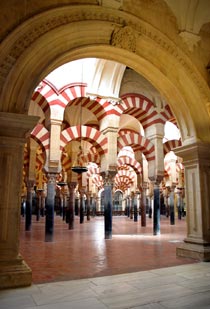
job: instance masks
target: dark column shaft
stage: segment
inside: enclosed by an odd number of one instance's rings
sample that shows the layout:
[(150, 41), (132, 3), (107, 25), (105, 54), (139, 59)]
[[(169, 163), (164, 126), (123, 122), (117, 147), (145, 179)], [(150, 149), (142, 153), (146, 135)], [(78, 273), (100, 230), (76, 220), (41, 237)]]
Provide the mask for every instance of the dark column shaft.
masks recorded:
[(48, 181), (47, 188), (46, 207), (46, 211), (45, 230), (45, 241), (47, 242), (51, 242), (53, 241), (54, 227), (54, 211), (55, 193), (55, 176), (51, 176)]
[(126, 200), (127, 200), (127, 217), (130, 217), (130, 199), (128, 196)]
[(69, 217), (68, 224), (69, 222), (69, 229), (74, 229), (74, 220), (75, 204), (75, 195), (76, 181), (74, 184), (73, 182), (68, 184), (69, 190), (69, 206), (68, 204), (69, 209), (68, 213)]
[(107, 185), (105, 186), (104, 187), (104, 219), (105, 235), (105, 239), (111, 239), (112, 237), (112, 189), (111, 185)]
[(40, 216), (41, 202), (41, 194), (38, 193), (38, 202), (36, 206), (37, 210), (36, 216), (36, 220), (39, 221), (40, 220)]
[(132, 202), (134, 211), (134, 222), (137, 222), (138, 220), (138, 216), (137, 203), (137, 199), (135, 193), (132, 198)]
[(144, 187), (141, 193), (141, 199), (140, 197), (141, 205), (141, 226), (144, 226), (142, 227), (146, 226), (146, 194), (145, 190), (146, 191)]
[(160, 233), (160, 192), (159, 185), (154, 185), (154, 202), (153, 219), (153, 234), (155, 235), (159, 235)]
[(32, 196), (33, 184), (30, 180), (27, 184), (27, 194), (26, 201), (25, 218), (25, 229), (26, 231), (30, 231), (31, 230), (32, 218)]
[(174, 205), (174, 190), (172, 187), (170, 194), (170, 209), (169, 207), (170, 211), (170, 224), (173, 225), (175, 224), (175, 220)]
[(80, 209), (79, 207), (80, 211), (80, 224), (84, 223), (84, 214), (85, 204), (84, 197), (84, 193), (81, 193), (80, 200)]
[(87, 220), (90, 221), (90, 194), (88, 191), (87, 196)]

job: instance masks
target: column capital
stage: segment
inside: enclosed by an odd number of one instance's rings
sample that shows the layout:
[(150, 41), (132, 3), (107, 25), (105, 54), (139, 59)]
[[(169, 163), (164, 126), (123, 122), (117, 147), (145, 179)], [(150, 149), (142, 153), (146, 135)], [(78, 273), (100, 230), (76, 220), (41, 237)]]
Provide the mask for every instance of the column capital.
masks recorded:
[(115, 174), (116, 176), (117, 170), (115, 166), (113, 167), (111, 169), (111, 166), (109, 170), (101, 172), (101, 176), (102, 176), (104, 182), (104, 186), (113, 186), (114, 180)]
[(0, 136), (18, 138), (24, 138), (24, 139), (29, 135), (31, 131), (37, 123), (39, 119), (39, 117), (35, 116), (28, 116), (30, 115), (12, 113), (0, 112)]
[(48, 172), (46, 174), (48, 181), (48, 183), (53, 184), (54, 182), (55, 184), (58, 176), (58, 173)]
[(31, 180), (29, 178), (26, 182), (27, 188), (30, 189), (34, 188), (35, 180)]
[(77, 182), (67, 182), (69, 190), (74, 190), (76, 188), (77, 184)]
[(79, 190), (79, 191), (83, 196), (86, 192), (86, 186), (81, 186)]
[(158, 176), (149, 177), (149, 179), (153, 185), (158, 185), (158, 187), (163, 179), (163, 175), (156, 175)]
[(196, 163), (199, 163), (199, 165), (204, 166), (210, 163), (210, 144), (208, 143), (201, 142), (197, 142), (189, 145), (187, 145), (181, 146), (174, 149), (173, 150), (176, 155), (182, 158), (183, 158), (183, 162), (185, 166), (188, 165)]

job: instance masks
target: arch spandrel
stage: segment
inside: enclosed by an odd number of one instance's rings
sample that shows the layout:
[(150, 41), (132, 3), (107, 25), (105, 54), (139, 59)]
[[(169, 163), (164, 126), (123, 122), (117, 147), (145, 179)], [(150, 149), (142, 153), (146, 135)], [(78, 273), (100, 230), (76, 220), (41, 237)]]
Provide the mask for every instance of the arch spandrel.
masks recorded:
[[(52, 29), (43, 31), (33, 42), (25, 43), (26, 47), (21, 55), (16, 59), (11, 57), (12, 68), (5, 79), (2, 90), (0, 110), (8, 112), (26, 113), (28, 109), (30, 98), (39, 81), (57, 66), (69, 61), (87, 57), (98, 57), (120, 62), (130, 67), (150, 81), (168, 101), (180, 128), (183, 144), (197, 140), (210, 141), (210, 121), (206, 105), (210, 100), (210, 92), (205, 80), (201, 76), (189, 59), (177, 46), (162, 34), (157, 32), (148, 25), (128, 14), (114, 10), (98, 9), (91, 13), (92, 8), (86, 7), (86, 21), (77, 21), (76, 17), (72, 19), (72, 23), (56, 26)], [(134, 42), (125, 42), (119, 46), (116, 38), (118, 31), (112, 43), (112, 35), (116, 28), (121, 28), (127, 23), (136, 34), (133, 38)], [(21, 35), (22, 39), (25, 30), (25, 38), (32, 31), (30, 19), (28, 28), (24, 22)], [(55, 17), (56, 9), (48, 12), (48, 19)], [(2, 44), (2, 48), (12, 46), (12, 42), (8, 38), (5, 44)], [(42, 26), (46, 25), (48, 20), (43, 24), (46, 13), (42, 13)], [(17, 40), (12, 33), (11, 37), (14, 41), (14, 46)], [(103, 21), (92, 19), (98, 15)], [(58, 15), (55, 20), (58, 24)], [(100, 36), (97, 34), (100, 27)], [(112, 23), (110, 15), (112, 10)], [(78, 6), (75, 12), (79, 12)], [(5, 49), (3, 55), (7, 54)], [(123, 34), (119, 37), (123, 39)]]

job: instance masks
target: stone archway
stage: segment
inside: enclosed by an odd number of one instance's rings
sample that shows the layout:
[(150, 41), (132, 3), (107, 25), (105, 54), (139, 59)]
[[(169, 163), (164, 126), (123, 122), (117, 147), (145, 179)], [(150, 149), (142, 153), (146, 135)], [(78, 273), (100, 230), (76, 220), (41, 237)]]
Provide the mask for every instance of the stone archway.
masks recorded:
[[(26, 133), (31, 130), (37, 121), (36, 117), (27, 116), (31, 95), (38, 83), (52, 70), (65, 62), (86, 57), (98, 57), (120, 62), (130, 67), (150, 81), (168, 101), (179, 125), (184, 146), (200, 141), (210, 143), (210, 124), (208, 112), (208, 104), (210, 97), (208, 86), (201, 74), (188, 57), (174, 42), (145, 22), (130, 14), (120, 11), (94, 6), (84, 6), (68, 6), (50, 10), (35, 16), (22, 24), (15, 30), (1, 43), (0, 52), (0, 115), (1, 123), (0, 132), (3, 137), (7, 131), (7, 136), (3, 138), (1, 146), (6, 144), (7, 146), (1, 154), (2, 162), (0, 166), (4, 179), (4, 185), (0, 193), (2, 197), (2, 217), (4, 221), (1, 225), (1, 261), (2, 275), (0, 279), (2, 286), (10, 286), (27, 285), (31, 283), (31, 273), (19, 256), (18, 231), (19, 220), (18, 215), (20, 190), (18, 190), (22, 168), (21, 154), (23, 150)], [(198, 233), (200, 238), (207, 244), (210, 239), (209, 232), (205, 234), (209, 224), (205, 222), (205, 231), (199, 228)], [(205, 204), (206, 211), (208, 207), (205, 201), (198, 199), (197, 213), (193, 210), (199, 217), (198, 223), (203, 225), (201, 209), (201, 205)], [(191, 148), (202, 154), (207, 162), (206, 149), (197, 147)], [(209, 178), (204, 169), (199, 186)], [(5, 188), (10, 179), (14, 179), (10, 193)], [(195, 156), (189, 158), (197, 162), (201, 159)], [(9, 216), (9, 211), (14, 211), (15, 216)], [(9, 225), (14, 227), (13, 234), (9, 229)], [(186, 150), (179, 152), (184, 155)], [(97, 33), (100, 28), (100, 35)]]
[[(149, 80), (168, 100), (180, 127), (183, 142), (198, 138), (209, 142), (210, 131), (209, 118), (205, 104), (209, 101), (209, 90), (204, 80), (184, 53), (165, 36), (157, 31), (148, 24), (125, 13), (118, 11), (111, 16), (109, 10), (84, 6), (72, 8), (68, 7), (56, 9), (37, 15), (14, 31), (2, 45), (2, 61), (4, 65), (1, 71), (1, 87), (2, 91), (0, 108), (2, 111), (23, 113), (27, 111), (32, 92), (43, 77), (56, 67), (68, 61), (88, 57), (98, 57), (117, 61), (129, 66)], [(172, 69), (172, 65), (176, 66), (179, 76)], [(102, 29), (99, 38), (97, 29)], [(198, 107), (197, 102), (203, 102)], [(202, 119), (203, 126), (200, 125)]]

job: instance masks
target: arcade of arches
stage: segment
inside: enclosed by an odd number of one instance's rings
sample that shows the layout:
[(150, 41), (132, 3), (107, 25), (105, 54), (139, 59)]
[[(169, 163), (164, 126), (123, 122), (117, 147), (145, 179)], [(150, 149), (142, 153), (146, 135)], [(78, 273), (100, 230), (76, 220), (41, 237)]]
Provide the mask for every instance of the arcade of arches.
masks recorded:
[(210, 63), (210, 17), (206, 13), (210, 7), (209, 1), (197, 1), (197, 8), (193, 0), (179, 1), (160, 0), (156, 1), (113, 0), (63, 1), (33, 1), (21, 3), (16, 0), (5, 3), (1, 3), (0, 36), (0, 171), (1, 177), (0, 196), (0, 287), (13, 287), (31, 284), (31, 271), (19, 253), (19, 232), (21, 210), (25, 216), (25, 229), (30, 231), (32, 214), (46, 216), (44, 241), (53, 241), (54, 228), (53, 221), (55, 212), (61, 211), (70, 229), (74, 229), (74, 218), (76, 211), (82, 224), (84, 215), (104, 215), (105, 239), (112, 239), (112, 215), (140, 216), (141, 225), (146, 226), (147, 216), (153, 216), (153, 235), (161, 234), (160, 213), (168, 215), (172, 225), (176, 215), (180, 218), (186, 215), (187, 234), (181, 245), (177, 246), (177, 255), (210, 261), (210, 117), (209, 67)]

